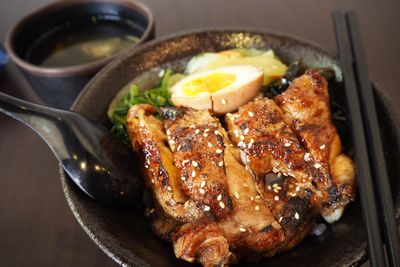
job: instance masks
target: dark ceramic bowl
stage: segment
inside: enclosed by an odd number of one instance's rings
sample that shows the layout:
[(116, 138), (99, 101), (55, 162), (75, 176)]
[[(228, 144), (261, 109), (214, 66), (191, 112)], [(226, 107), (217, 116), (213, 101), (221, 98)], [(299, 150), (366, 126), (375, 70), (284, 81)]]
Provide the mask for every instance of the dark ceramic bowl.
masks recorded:
[(93, 75), (113, 59), (123, 52), (122, 51), (110, 57), (98, 60), (85, 64), (67, 67), (42, 67), (32, 64), (27, 61), (27, 54), (33, 43), (46, 34), (72, 22), (85, 20), (100, 16), (109, 20), (121, 19), (122, 20), (129, 20), (135, 32), (140, 38), (136, 45), (144, 42), (154, 37), (154, 21), (152, 13), (149, 8), (137, 1), (121, 0), (72, 0), (68, 1), (57, 1), (27, 15), (9, 30), (5, 42), (5, 46), (9, 55), (27, 78), (39, 97), (49, 104), (60, 108), (69, 109), (76, 97)]
[[(217, 51), (235, 47), (252, 47), (266, 49), (271, 48), (286, 63), (301, 59), (310, 67), (330, 67), (335, 70), (337, 80), (341, 81), (342, 77), (336, 57), (314, 44), (284, 35), (248, 30), (238, 30), (206, 30), (176, 35), (158, 40), (130, 50), (103, 69), (85, 88), (73, 105), (73, 109), (99, 122), (110, 125), (106, 113), (109, 104), (120, 90), (134, 79), (139, 83), (149, 82), (162, 68), (169, 67), (180, 71), (190, 57), (204, 51)], [(102, 250), (122, 266), (150, 266), (157, 267), (188, 266), (192, 265), (175, 258), (171, 244), (164, 242), (152, 232), (143, 214), (143, 210), (118, 210), (105, 208), (88, 198), (67, 178), (65, 173), (61, 171), (63, 189), (69, 204), (78, 221), (87, 233)], [(357, 266), (366, 260), (366, 235), (362, 220), (360, 204), (357, 200), (347, 208), (343, 217), (340, 221), (328, 227), (328, 231), (321, 237), (308, 236), (301, 244), (289, 251), (255, 263), (242, 263), (243, 266)], [(392, 164), (388, 166), (397, 214), (400, 210), (399, 151), (399, 119), (397, 113), (388, 99), (381, 91), (376, 90), (376, 99), (381, 126), (386, 130), (382, 132), (387, 160)], [(337, 102), (342, 102), (343, 88), (339, 87), (332, 96)], [(344, 136), (342, 140), (345, 144), (350, 141)]]

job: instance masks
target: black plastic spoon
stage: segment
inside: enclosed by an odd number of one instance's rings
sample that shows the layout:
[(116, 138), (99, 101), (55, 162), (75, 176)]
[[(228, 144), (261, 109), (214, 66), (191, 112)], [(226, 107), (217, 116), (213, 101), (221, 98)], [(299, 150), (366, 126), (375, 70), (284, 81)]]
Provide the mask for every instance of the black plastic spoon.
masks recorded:
[(89, 196), (102, 204), (116, 206), (133, 206), (141, 200), (143, 184), (138, 171), (134, 154), (121, 142), (112, 136), (106, 128), (75, 112), (47, 107), (27, 102), (0, 92), (0, 111), (16, 119), (31, 128), (42, 137), (49, 146), (71, 179)]

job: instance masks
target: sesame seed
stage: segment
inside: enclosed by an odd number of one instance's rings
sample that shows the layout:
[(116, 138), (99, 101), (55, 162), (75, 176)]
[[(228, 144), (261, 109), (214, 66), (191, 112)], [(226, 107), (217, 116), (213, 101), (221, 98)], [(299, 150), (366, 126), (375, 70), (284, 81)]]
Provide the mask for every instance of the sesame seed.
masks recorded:
[(275, 196), (274, 199), (276, 201), (280, 200), (279, 199), (279, 196)]
[(225, 207), (225, 204), (224, 203), (220, 201), (219, 204), (222, 209), (226, 208)]
[(274, 189), (273, 191), (276, 193), (279, 193), (279, 190), (275, 188)]
[(252, 195), (250, 198), (251, 201), (254, 201), (254, 197)]
[(251, 117), (255, 116), (254, 115), (254, 113), (250, 111), (249, 110), (248, 115)]
[(308, 162), (309, 160), (310, 162), (310, 153), (305, 153), (304, 156), (304, 160)]
[(205, 132), (206, 133), (210, 131), (210, 129), (209, 128), (205, 129), (204, 133)]
[(212, 148), (210, 147), (212, 147), (212, 143), (209, 142), (207, 143), (208, 147)]
[(315, 166), (314, 167), (318, 169), (319, 168), (322, 166), (321, 164), (317, 163), (313, 165)]
[(287, 147), (291, 146), (291, 143), (285, 143), (284, 146)]
[(274, 186), (274, 188), (278, 186), (277, 182), (276, 184), (275, 182), (272, 186), (273, 188)]
[(196, 161), (192, 161), (192, 165), (195, 167), (199, 166), (198, 165), (198, 163)]
[(252, 137), (250, 140), (250, 143), (254, 143), (254, 139)]
[(169, 191), (173, 191), (172, 190), (171, 186), (167, 186), (167, 190)]
[(205, 194), (205, 190), (202, 188), (199, 189), (200, 194), (204, 195)]
[(325, 149), (326, 145), (324, 144), (319, 147), (321, 150), (324, 149)]
[(242, 141), (244, 140), (244, 136), (242, 134), (240, 137), (241, 142)]
[(240, 147), (243, 146), (244, 142), (243, 141), (239, 141), (237, 145)]
[(221, 201), (222, 199), (222, 195), (220, 193), (217, 197), (217, 201)]
[(166, 132), (167, 135), (170, 135), (170, 131), (169, 128)]
[(248, 145), (248, 149), (250, 149), (252, 147), (252, 143), (250, 142)]
[(208, 134), (207, 133), (203, 133), (204, 138), (205, 137), (208, 137)]
[(279, 172), (277, 175), (278, 178), (282, 176), (282, 173)]
[(216, 135), (220, 135), (220, 132), (217, 130), (215, 130), (214, 133)]
[(240, 197), (239, 193), (237, 192), (234, 193), (236, 199), (239, 199)]
[(192, 177), (195, 177), (196, 175), (196, 171), (194, 169), (191, 174)]
[(225, 105), (227, 104), (227, 100), (223, 98), (222, 97), (221, 102), (224, 106)]
[(184, 177), (183, 175), (181, 178), (182, 181), (185, 181), (186, 179), (185, 175)]
[(249, 128), (247, 128), (244, 130), (244, 134), (247, 134), (249, 132)]
[(171, 145), (174, 145), (175, 141), (171, 139), (170, 142)]
[(279, 219), (279, 221), (280, 223), (283, 219), (282, 215)]
[(204, 205), (204, 211), (210, 211), (210, 207), (206, 205), (205, 207)]
[(154, 178), (153, 180), (152, 178), (151, 181), (154, 185), (155, 181)]
[(246, 182), (242, 185), (244, 185), (244, 187), (248, 187), (248, 184)]
[(300, 189), (300, 187), (298, 185), (295, 190), (296, 190), (297, 193)]
[(261, 199), (261, 197), (262, 196), (258, 195), (254, 198), (257, 199)]
[(203, 180), (200, 185), (201, 189), (202, 188), (206, 185), (206, 182)]
[(190, 160), (186, 159), (182, 161), (182, 164), (185, 164), (189, 162), (189, 161)]
[(246, 232), (246, 229), (242, 227), (240, 227), (239, 230), (241, 232)]
[(269, 190), (273, 189), (272, 188), (271, 185), (268, 185), (267, 188)]
[(178, 151), (181, 149), (181, 145), (180, 144), (177, 148), (177, 152)]
[(199, 128), (198, 130), (197, 128), (195, 131), (196, 134), (199, 134), (200, 132)]
[(260, 210), (260, 207), (257, 205), (254, 207), (256, 211)]
[(150, 213), (155, 213), (153, 212), (155, 211), (153, 207), (150, 211)]
[(220, 161), (218, 164), (218, 166), (222, 167), (224, 165), (223, 161)]
[(216, 152), (218, 154), (222, 153), (223, 151), (221, 149), (217, 149)]
[(299, 215), (297, 211), (295, 214), (295, 218), (298, 220), (299, 219)]

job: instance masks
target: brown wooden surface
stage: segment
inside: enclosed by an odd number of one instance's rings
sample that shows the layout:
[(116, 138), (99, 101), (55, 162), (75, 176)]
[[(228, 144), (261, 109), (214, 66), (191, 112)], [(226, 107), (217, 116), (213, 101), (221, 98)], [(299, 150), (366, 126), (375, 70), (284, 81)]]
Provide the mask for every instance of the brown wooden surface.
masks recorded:
[[(86, 235), (75, 220), (66, 202), (60, 186), (57, 162), (44, 142), (32, 130), (1, 114), (0, 116), (0, 266), (116, 266)], [(340, 0), (320, 1), (310, 0), (241, 0), (143, 0), (154, 11), (157, 37), (178, 31), (204, 27), (231, 26), (245, 26), (286, 32), (314, 41), (331, 50), (336, 50), (336, 46), (330, 12), (337, 8), (352, 8), (358, 12), (371, 78), (385, 92), (389, 95), (395, 105), (400, 103), (399, 69), (400, 57), (400, 4), (399, 0), (371, 1), (356, 1)], [(0, 0), (0, 41), (3, 42), (7, 29), (26, 13), (50, 1), (46, 0)], [(0, 75), (0, 91), (35, 102), (42, 103), (32, 92), (27, 83), (11, 63)]]

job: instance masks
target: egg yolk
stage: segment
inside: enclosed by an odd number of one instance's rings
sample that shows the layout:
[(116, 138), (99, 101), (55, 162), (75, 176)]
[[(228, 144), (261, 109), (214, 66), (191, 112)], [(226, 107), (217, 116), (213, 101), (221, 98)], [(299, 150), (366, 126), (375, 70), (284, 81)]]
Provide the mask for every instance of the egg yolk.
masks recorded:
[(234, 83), (236, 79), (236, 75), (231, 73), (213, 73), (211, 74), (196, 78), (185, 83), (182, 88), (183, 93), (189, 96), (194, 96), (201, 93), (205, 92), (210, 93), (218, 91), (224, 88), (229, 86)]

